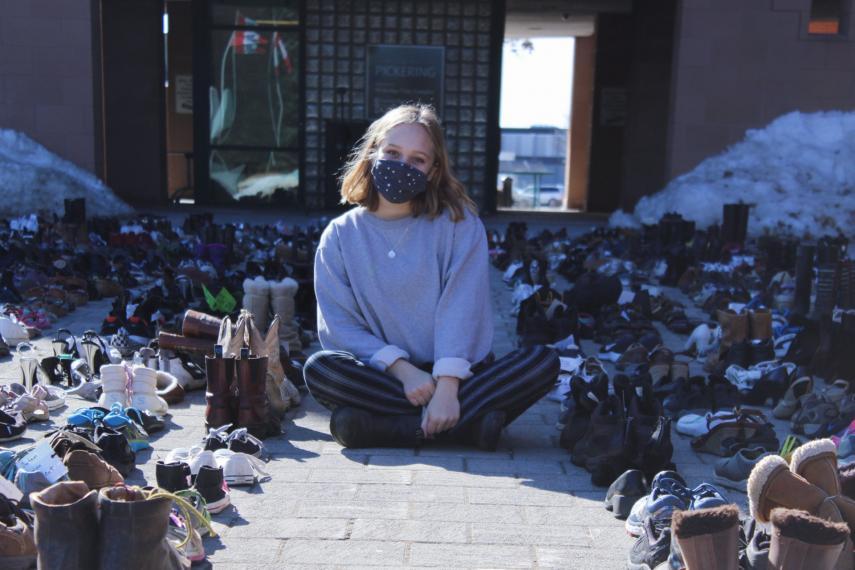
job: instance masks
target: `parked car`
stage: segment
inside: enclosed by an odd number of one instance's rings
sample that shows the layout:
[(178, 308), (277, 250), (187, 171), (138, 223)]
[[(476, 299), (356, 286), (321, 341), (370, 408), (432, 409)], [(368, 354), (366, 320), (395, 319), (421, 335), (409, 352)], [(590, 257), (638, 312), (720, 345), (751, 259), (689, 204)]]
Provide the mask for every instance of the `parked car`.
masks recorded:
[[(541, 186), (540, 189), (537, 206), (542, 207), (561, 207), (564, 195), (564, 188), (561, 186)], [(513, 188), (513, 198), (514, 206), (521, 207), (534, 207), (533, 201), (534, 199), (534, 188), (530, 186), (523, 188)]]

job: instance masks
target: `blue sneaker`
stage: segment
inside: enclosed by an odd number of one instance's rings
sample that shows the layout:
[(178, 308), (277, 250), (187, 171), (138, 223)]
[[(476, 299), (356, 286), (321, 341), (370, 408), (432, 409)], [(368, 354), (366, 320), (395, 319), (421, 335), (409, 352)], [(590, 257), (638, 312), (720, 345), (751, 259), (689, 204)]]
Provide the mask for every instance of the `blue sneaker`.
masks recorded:
[(691, 501), (689, 507), (691, 510), (695, 510), (722, 506), (730, 503), (726, 496), (713, 485), (706, 483), (702, 483), (690, 491), (691, 495)]
[(692, 499), (691, 491), (686, 488), (684, 479), (674, 471), (662, 471), (655, 476), (651, 486), (651, 493), (636, 502), (625, 522), (625, 529), (631, 536), (638, 536), (642, 534), (644, 521), (652, 517), (658, 520), (670, 520), (671, 515), (675, 509), (688, 509)]
[(105, 416), (109, 413), (106, 409), (98, 407), (91, 407), (89, 408), (79, 409), (73, 413), (68, 417), (67, 423), (72, 426), (93, 429), (102, 422)]

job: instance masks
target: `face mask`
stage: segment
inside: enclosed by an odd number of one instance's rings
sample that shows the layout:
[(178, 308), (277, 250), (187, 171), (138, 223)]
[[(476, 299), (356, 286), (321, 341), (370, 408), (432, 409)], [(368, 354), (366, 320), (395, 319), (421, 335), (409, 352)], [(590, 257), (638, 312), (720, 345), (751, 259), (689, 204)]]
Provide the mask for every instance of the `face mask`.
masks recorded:
[(410, 200), (427, 189), (428, 176), (418, 169), (400, 161), (383, 159), (377, 160), (371, 171), (374, 186), (389, 202), (399, 204)]

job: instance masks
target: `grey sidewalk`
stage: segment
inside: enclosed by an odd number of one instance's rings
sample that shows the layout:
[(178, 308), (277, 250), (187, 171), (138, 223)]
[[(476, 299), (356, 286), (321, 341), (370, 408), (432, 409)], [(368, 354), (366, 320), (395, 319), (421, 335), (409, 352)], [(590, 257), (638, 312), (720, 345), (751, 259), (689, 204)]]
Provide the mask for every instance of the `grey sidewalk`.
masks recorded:
[[(623, 525), (601, 506), (605, 490), (591, 485), (588, 473), (570, 463), (568, 454), (557, 446), (558, 404), (543, 399), (504, 432), (498, 452), (490, 453), (461, 448), (427, 446), (417, 450), (344, 450), (332, 440), (328, 428), (328, 412), (309, 398), (288, 417), (284, 435), (264, 442), (273, 459), (266, 465), (272, 479), (251, 488), (232, 488), (233, 507), (214, 517), (219, 539), (205, 539), (211, 562), (218, 568), (355, 568), (372, 566), (466, 568), (623, 568), (633, 540), (624, 532)], [(168, 430), (152, 441), (153, 450), (140, 453), (132, 483), (154, 482), (154, 463), (174, 447), (190, 447), (203, 437), (204, 393), (196, 392), (173, 410)], [(497, 270), (491, 272), (496, 324), (495, 350), (498, 355), (515, 348), (514, 320), (510, 315), (510, 293)], [(675, 435), (676, 463), (693, 485), (712, 475), (712, 459), (692, 453), (685, 439)], [(109, 304), (101, 301), (85, 306), (59, 324), (77, 333), (99, 326)], [(0, 362), (0, 382), (19, 377), (17, 361)], [(72, 397), (62, 416), (87, 403)], [(49, 427), (36, 425), (26, 435), (38, 439)], [(48, 351), (48, 335), (36, 343)], [(15, 446), (32, 443), (33, 439), (24, 439)], [(64, 420), (54, 416), (54, 424), (62, 425)], [(593, 345), (585, 344), (589, 353), (595, 353)], [(742, 503), (744, 495), (731, 496)]]

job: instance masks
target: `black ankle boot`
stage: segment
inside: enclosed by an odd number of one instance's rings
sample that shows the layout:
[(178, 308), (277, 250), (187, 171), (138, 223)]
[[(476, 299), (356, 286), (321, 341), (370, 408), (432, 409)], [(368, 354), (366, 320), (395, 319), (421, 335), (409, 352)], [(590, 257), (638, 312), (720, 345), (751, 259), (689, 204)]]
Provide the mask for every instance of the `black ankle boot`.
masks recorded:
[(348, 407), (343, 407), (335, 410), (330, 418), (330, 431), (335, 440), (344, 447), (351, 448), (382, 447), (415, 447), (420, 445), (423, 440), (421, 429), (421, 418), (417, 415), (386, 416), (374, 415), (364, 410)]

